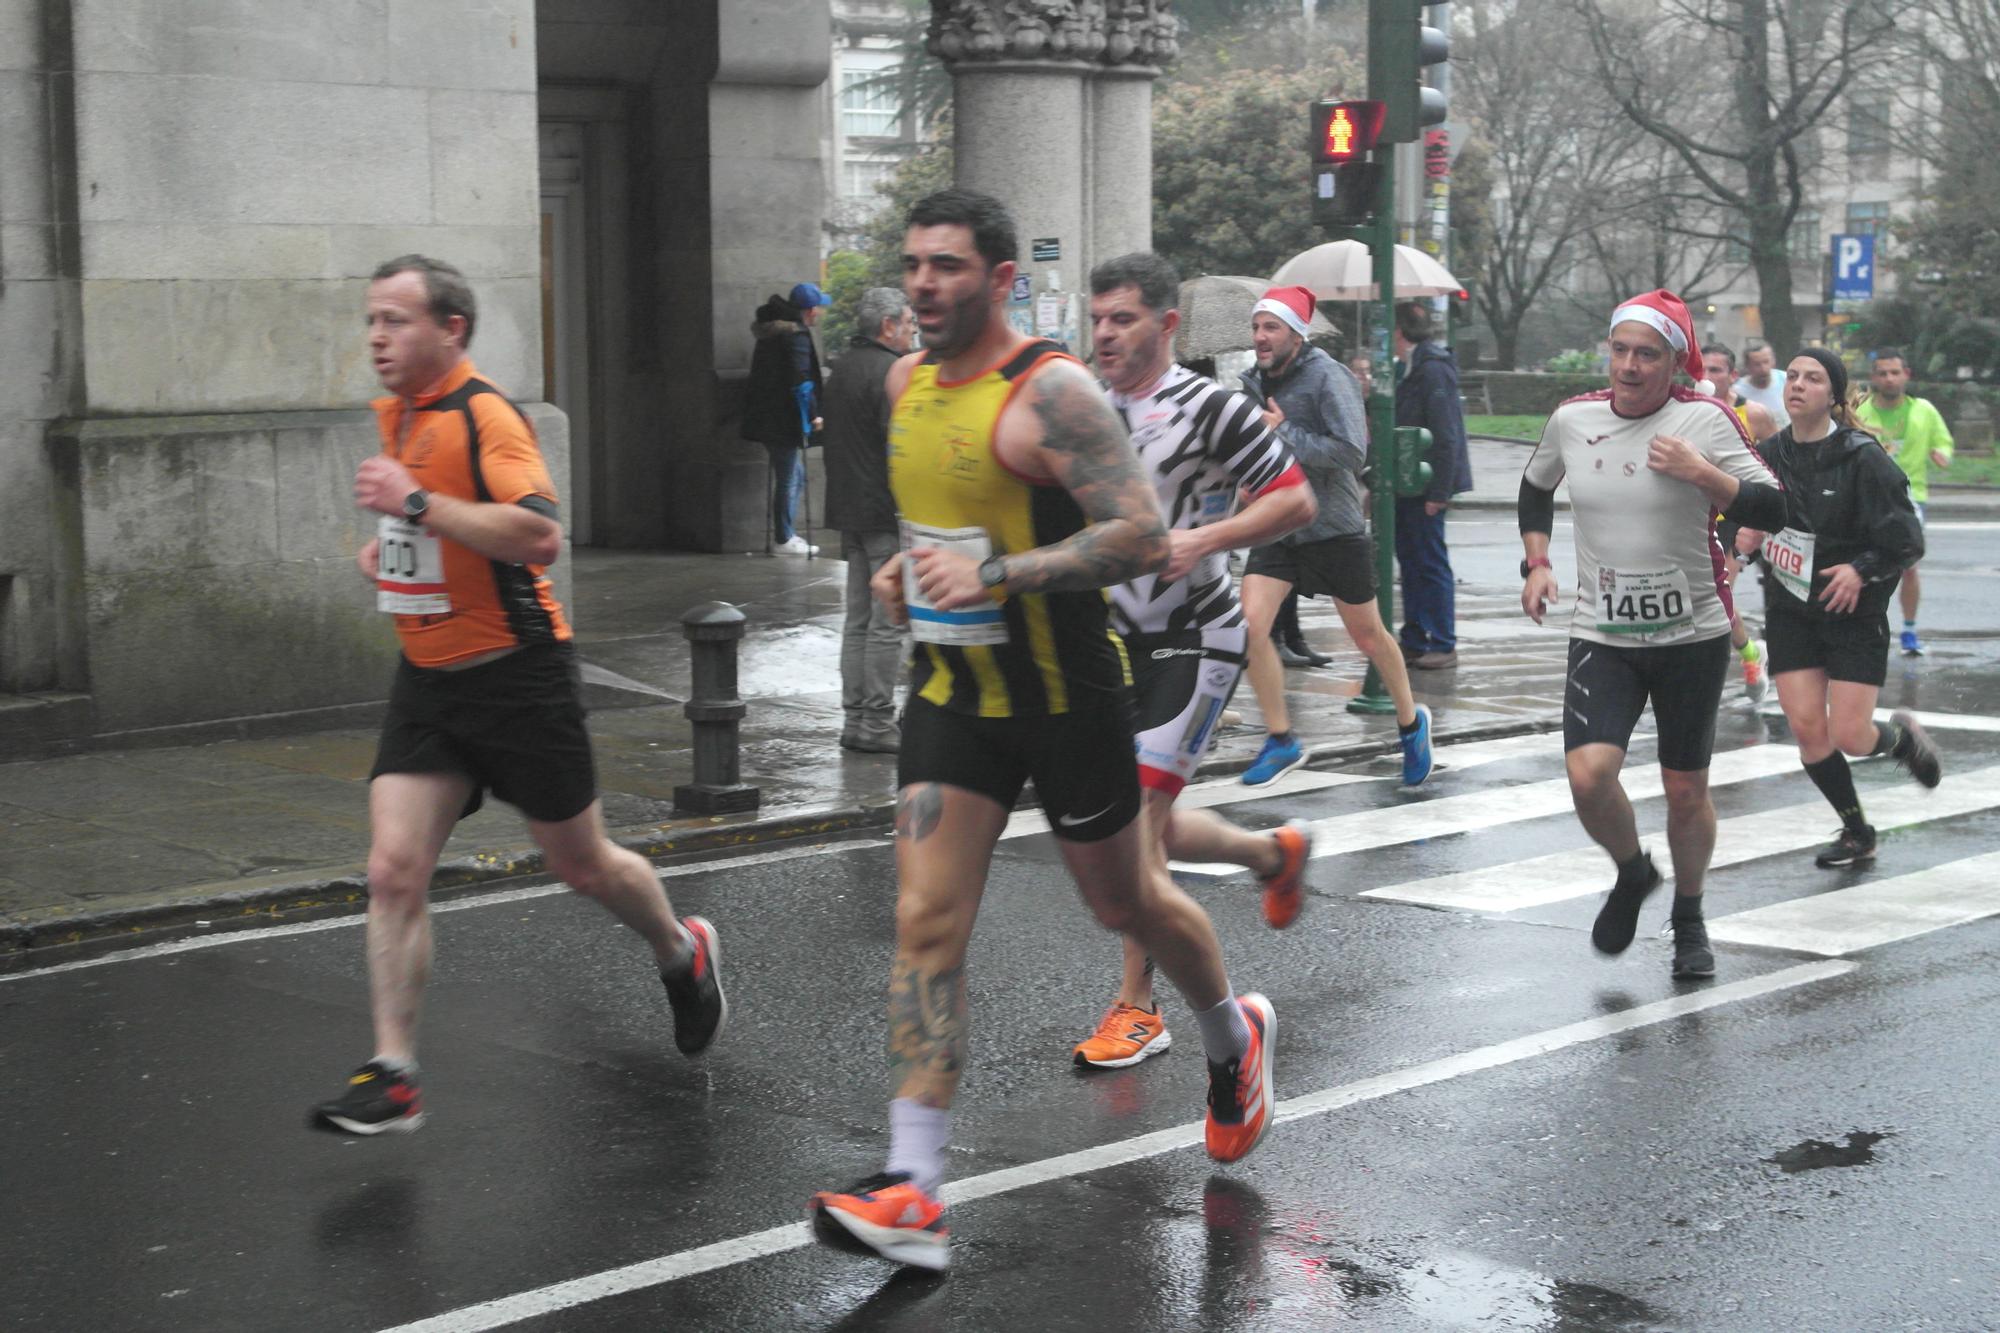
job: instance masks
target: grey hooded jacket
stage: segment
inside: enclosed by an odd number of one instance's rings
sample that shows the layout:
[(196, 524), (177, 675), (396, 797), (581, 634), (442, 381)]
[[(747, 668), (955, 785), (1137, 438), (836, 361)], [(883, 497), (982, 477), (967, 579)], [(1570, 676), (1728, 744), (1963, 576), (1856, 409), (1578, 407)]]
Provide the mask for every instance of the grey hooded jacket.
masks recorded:
[(1262, 372), (1254, 365), (1240, 376), (1246, 392), (1265, 405), (1275, 400), (1286, 416), (1277, 432), (1304, 470), (1318, 503), (1318, 514), (1310, 524), (1279, 539), (1281, 543), (1300, 544), (1365, 533), (1366, 520), (1361, 501), (1361, 474), (1367, 463), (1367, 426), (1359, 382), (1350, 370), (1320, 349), (1307, 344), (1283, 373), (1266, 385)]

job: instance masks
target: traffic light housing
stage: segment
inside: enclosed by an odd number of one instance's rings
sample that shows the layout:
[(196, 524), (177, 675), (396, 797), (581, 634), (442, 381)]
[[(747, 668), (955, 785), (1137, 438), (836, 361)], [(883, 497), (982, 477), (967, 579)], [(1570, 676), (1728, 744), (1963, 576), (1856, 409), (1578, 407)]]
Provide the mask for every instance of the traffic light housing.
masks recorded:
[(1449, 37), (1445, 32), (1422, 23), (1423, 0), (1369, 0), (1368, 79), (1370, 98), (1384, 102), (1385, 112), (1380, 138), (1385, 143), (1415, 142), (1425, 127), (1443, 123), (1448, 114), (1447, 99), (1437, 90), (1423, 85), (1423, 69), (1449, 59)]
[(1433, 469), (1425, 459), (1433, 443), (1431, 431), (1420, 427), (1396, 427), (1393, 432), (1395, 455), (1393, 467), (1394, 493), (1399, 497), (1410, 498), (1425, 495), (1433, 476)]
[(1367, 159), (1379, 137), (1385, 109), (1379, 101), (1344, 101), (1322, 100), (1311, 103), (1310, 114), (1313, 202), (1315, 217), (1324, 226), (1352, 226), (1364, 223), (1374, 214), (1379, 203), (1381, 168)]

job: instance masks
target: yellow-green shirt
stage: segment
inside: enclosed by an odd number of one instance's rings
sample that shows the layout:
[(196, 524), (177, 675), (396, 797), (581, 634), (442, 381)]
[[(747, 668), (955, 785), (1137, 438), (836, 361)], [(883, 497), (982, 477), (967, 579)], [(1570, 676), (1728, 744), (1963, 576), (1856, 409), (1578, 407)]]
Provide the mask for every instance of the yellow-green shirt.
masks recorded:
[(1950, 459), (1954, 441), (1939, 411), (1927, 400), (1906, 393), (1897, 411), (1885, 412), (1878, 406), (1875, 396), (1871, 393), (1857, 410), (1856, 415), (1864, 429), (1875, 435), (1894, 457), (1908, 478), (1910, 498), (1920, 504), (1927, 502), (1930, 454), (1934, 449)]
[[(898, 509), (903, 548), (941, 544), (969, 555), (1017, 553), (1060, 541), (1087, 527), (1088, 519), (1062, 486), (1030, 480), (1009, 471), (994, 452), (997, 423), (1013, 393), (1042, 365), (1067, 355), (1053, 342), (1031, 341), (1012, 349), (1000, 363), (964, 381), (945, 381), (929, 358), (917, 364), (892, 413), (888, 442), (889, 481)], [(998, 607), (939, 612), (912, 596), (912, 693), (947, 710), (987, 717), (1028, 717), (1079, 711), (1115, 705), (1129, 678), (1122, 647), (1109, 628), (1107, 594), (1097, 589), (1008, 596)], [(1000, 639), (985, 643), (928, 642), (925, 638), (955, 634)]]

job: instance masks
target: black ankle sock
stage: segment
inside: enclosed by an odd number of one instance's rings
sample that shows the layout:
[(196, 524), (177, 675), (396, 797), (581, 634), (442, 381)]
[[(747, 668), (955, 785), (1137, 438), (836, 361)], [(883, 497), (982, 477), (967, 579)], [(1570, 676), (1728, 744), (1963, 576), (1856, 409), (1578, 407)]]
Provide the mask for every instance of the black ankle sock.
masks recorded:
[(1620, 885), (1639, 885), (1645, 883), (1649, 876), (1651, 864), (1649, 855), (1643, 848), (1631, 858), (1617, 863), (1617, 880)]
[(1289, 746), (1295, 742), (1295, 735), (1292, 730), (1288, 729), (1280, 733), (1269, 733), (1270, 739), (1276, 741), (1281, 744)]
[(1419, 729), (1421, 718), (1414, 718), (1409, 724), (1398, 724), (1399, 728), (1399, 733), (1404, 736), (1408, 736), (1414, 734)]
[(1702, 895), (1682, 895), (1677, 893), (1674, 898), (1671, 918), (1676, 921), (1702, 920)]
[(1910, 734), (1907, 728), (1898, 723), (1877, 724), (1875, 742), (1870, 755), (1889, 755), (1898, 759), (1906, 758), (1911, 748)]
[(1865, 823), (1847, 759), (1840, 751), (1835, 750), (1820, 761), (1805, 764), (1804, 769), (1848, 829), (1858, 829)]

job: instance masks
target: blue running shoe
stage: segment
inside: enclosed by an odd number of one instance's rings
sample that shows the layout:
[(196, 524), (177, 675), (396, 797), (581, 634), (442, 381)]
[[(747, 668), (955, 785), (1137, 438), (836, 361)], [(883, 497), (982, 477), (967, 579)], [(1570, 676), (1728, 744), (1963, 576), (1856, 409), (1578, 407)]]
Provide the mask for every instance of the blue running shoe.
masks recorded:
[(1414, 786), (1423, 783), (1433, 770), (1432, 724), (1431, 713), (1427, 705), (1418, 704), (1415, 708), (1416, 716), (1416, 730), (1400, 737), (1403, 754), (1402, 778), (1405, 786)]
[(1268, 736), (1254, 762), (1242, 775), (1242, 782), (1247, 785), (1258, 786), (1265, 785), (1304, 763), (1308, 757), (1303, 744), (1295, 738), (1288, 743), (1282, 742), (1275, 736)]
[(1923, 650), (1920, 645), (1917, 632), (1913, 629), (1906, 628), (1900, 632), (1900, 646), (1902, 654), (1907, 657), (1923, 656)]

